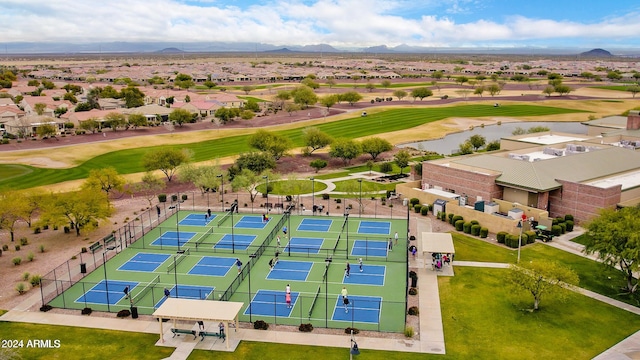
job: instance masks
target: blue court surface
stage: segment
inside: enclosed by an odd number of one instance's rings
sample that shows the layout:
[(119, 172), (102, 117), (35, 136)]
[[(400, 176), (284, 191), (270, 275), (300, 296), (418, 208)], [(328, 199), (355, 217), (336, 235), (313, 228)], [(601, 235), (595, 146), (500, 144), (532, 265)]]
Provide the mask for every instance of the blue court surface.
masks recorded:
[(266, 279), (277, 280), (283, 280), (306, 281), (314, 262), (298, 261), (279, 260), (271, 270), (268, 275)]
[[(262, 216), (251, 216), (245, 215), (247, 216), (244, 216), (236, 223), (234, 227), (237, 228), (262, 229), (266, 226), (268, 222), (263, 222)], [(268, 220), (271, 221), (271, 219)]]
[(159, 266), (171, 256), (167, 254), (142, 253), (138, 253), (125, 263), (120, 266), (117, 270), (120, 271), (131, 271), (152, 272), (156, 271)]
[(77, 303), (87, 303), (107, 305), (106, 304), (112, 305), (116, 304), (125, 297), (124, 290), (128, 285), (130, 290), (137, 286), (140, 283), (129, 281), (107, 280), (102, 280), (86, 292), (86, 293), (74, 301)]
[(348, 312), (345, 312), (342, 298), (339, 294), (336, 300), (332, 321), (349, 321), (367, 323), (379, 323), (382, 300), (382, 297), (354, 296), (349, 295), (348, 298), (350, 302), (348, 306), (347, 305)]
[(390, 235), (391, 223), (389, 222), (382, 222), (364, 221), (360, 221), (357, 233), (362, 234)]
[(288, 308), (285, 299), (285, 291), (258, 290), (251, 301), (249, 306), (244, 310), (244, 315), (249, 315), (250, 310), (252, 315), (289, 317), (300, 293), (291, 291), (291, 308)]
[(286, 252), (290, 251), (291, 252), (313, 254), (318, 254), (323, 243), (324, 239), (320, 238), (306, 238), (292, 237), (284, 250)]
[(214, 247), (216, 249), (229, 249), (246, 250), (252, 243), (256, 237), (256, 235), (250, 235), (234, 234), (233, 236), (230, 234), (225, 234), (218, 242)]
[(236, 260), (234, 258), (218, 257), (205, 256), (200, 259), (198, 263), (196, 264), (189, 270), (188, 274), (193, 275), (220, 276), (225, 276), (228, 272), (234, 265)]
[(215, 214), (212, 214), (211, 217), (206, 216), (206, 212), (201, 214), (189, 214), (183, 219), (179, 222), (180, 225), (197, 226), (205, 226), (209, 224), (216, 216)]
[(386, 257), (387, 255), (388, 245), (388, 241), (364, 240), (355, 240), (352, 249), (351, 254), (355, 256), (362, 256), (371, 257), (369, 256)]
[(297, 230), (302, 231), (306, 231), (327, 232), (330, 228), (333, 220), (327, 219), (313, 219), (305, 218), (298, 226)]
[[(177, 287), (175, 286), (170, 289), (170, 297), (188, 299), (198, 299), (203, 300), (207, 298), (215, 288), (213, 287), (196, 286), (190, 285), (177, 285)], [(164, 296), (156, 304), (155, 308), (158, 308), (166, 299)]]
[(361, 273), (357, 264), (351, 265), (350, 277), (346, 277), (346, 273), (344, 274), (343, 279), (343, 283), (348, 284), (352, 284), (375, 285), (380, 286), (384, 285), (384, 280), (385, 276), (386, 266), (382, 265), (371, 265), (363, 264), (363, 270)]
[(177, 247), (182, 246), (185, 244), (197, 234), (194, 232), (181, 232), (169, 231), (162, 234), (158, 239), (154, 240), (151, 244), (153, 246), (173, 246)]

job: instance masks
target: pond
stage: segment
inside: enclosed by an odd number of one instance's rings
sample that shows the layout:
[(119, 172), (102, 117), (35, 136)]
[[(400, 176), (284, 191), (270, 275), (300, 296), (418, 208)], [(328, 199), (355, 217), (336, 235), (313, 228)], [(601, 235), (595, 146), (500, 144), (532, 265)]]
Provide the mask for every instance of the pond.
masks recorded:
[(442, 154), (449, 154), (457, 152), (460, 144), (467, 140), (470, 136), (478, 134), (486, 138), (487, 143), (495, 140), (499, 140), (504, 137), (511, 136), (513, 131), (518, 127), (522, 128), (526, 130), (532, 127), (543, 126), (548, 128), (552, 131), (576, 134), (587, 134), (587, 127), (579, 122), (511, 122), (498, 125), (488, 125), (484, 127), (474, 127), (474, 129), (450, 134), (441, 139), (413, 142), (398, 145), (399, 148), (409, 147), (427, 151), (433, 151)]

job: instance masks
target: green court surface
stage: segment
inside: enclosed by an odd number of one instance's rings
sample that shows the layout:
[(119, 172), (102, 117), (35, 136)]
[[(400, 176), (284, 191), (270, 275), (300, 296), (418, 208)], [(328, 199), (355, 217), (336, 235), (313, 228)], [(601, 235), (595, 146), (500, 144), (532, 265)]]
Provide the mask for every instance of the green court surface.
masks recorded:
[[(406, 306), (407, 262), (406, 219), (360, 218), (356, 216), (306, 216), (272, 215), (265, 223), (261, 214), (229, 213), (214, 213), (206, 220), (204, 213), (180, 211), (177, 217), (173, 215), (132, 243), (108, 250), (119, 254), (102, 253), (107, 246), (92, 254), (93, 258), (113, 257), (73, 285), (69, 281), (53, 280), (44, 286), (56, 286), (59, 295), (48, 303), (55, 307), (77, 309), (89, 307), (94, 310), (115, 312), (135, 306), (140, 314), (151, 314), (164, 300), (165, 288), (172, 297), (244, 302), (240, 317), (241, 321), (263, 320), (268, 323), (295, 325), (311, 323), (316, 327), (345, 328), (351, 326), (361, 329), (395, 332), (404, 331)], [(345, 307), (341, 293), (344, 287), (347, 291), (349, 302)], [(289, 284), (292, 304), (287, 304), (285, 292)], [(396, 246), (394, 238), (396, 232), (400, 235)], [(345, 270), (350, 263), (350, 273), (347, 278)], [(243, 264), (238, 269), (236, 258)], [(358, 260), (362, 258), (362, 272)]]

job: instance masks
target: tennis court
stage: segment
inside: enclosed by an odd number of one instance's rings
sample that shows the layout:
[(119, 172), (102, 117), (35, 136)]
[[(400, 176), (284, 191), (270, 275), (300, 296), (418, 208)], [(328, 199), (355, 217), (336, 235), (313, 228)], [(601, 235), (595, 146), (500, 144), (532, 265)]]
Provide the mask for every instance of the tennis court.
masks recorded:
[[(156, 227), (145, 232), (143, 237), (124, 248), (104, 265), (86, 275), (78, 282), (58, 281), (55, 287), (63, 291), (47, 303), (56, 307), (81, 309), (87, 305), (97, 311), (116, 311), (136, 306), (140, 314), (151, 314), (164, 300), (164, 288), (169, 289), (171, 297), (245, 302), (240, 321), (247, 321), (260, 319), (272, 324), (298, 325), (307, 322), (319, 327), (343, 328), (352, 324), (359, 329), (403, 332), (406, 313), (406, 289), (407, 255), (405, 251), (387, 252), (388, 233), (407, 231), (405, 219), (362, 219), (351, 216), (298, 216), (286, 214), (272, 214), (268, 222), (263, 222), (262, 215), (219, 213), (213, 214), (205, 225), (204, 212), (179, 211)], [(342, 287), (347, 287), (351, 302), (346, 316), (340, 295)], [(292, 290), (292, 307), (287, 309), (284, 289), (289, 284)], [(128, 285), (132, 290), (132, 299), (126, 299), (123, 290)], [(111, 252), (92, 254), (93, 259), (102, 259), (105, 254), (115, 255)], [(344, 276), (347, 261), (351, 264), (350, 277)], [(364, 259), (363, 272), (359, 271), (357, 263), (360, 257)], [(239, 272), (236, 266), (236, 258), (243, 263)], [(272, 269), (268, 261), (278, 259)], [(281, 246), (276, 245), (278, 235), (281, 239)], [(283, 237), (284, 226), (289, 230)]]

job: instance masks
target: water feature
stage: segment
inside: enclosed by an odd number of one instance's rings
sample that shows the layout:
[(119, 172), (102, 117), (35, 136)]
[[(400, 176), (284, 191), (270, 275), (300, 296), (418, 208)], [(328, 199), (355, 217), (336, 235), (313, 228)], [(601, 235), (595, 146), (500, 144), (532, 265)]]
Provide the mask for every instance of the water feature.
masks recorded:
[(479, 134), (485, 137), (487, 143), (492, 141), (499, 140), (504, 137), (511, 136), (513, 131), (519, 127), (526, 130), (532, 127), (544, 126), (548, 128), (552, 131), (565, 133), (578, 134), (586, 134), (588, 128), (579, 122), (510, 122), (499, 125), (487, 125), (483, 127), (476, 126), (473, 129), (447, 135), (443, 138), (434, 140), (430, 140), (406, 143), (398, 145), (398, 147), (410, 147), (427, 151), (432, 151), (444, 154), (450, 154), (458, 151), (459, 145), (473, 135)]

